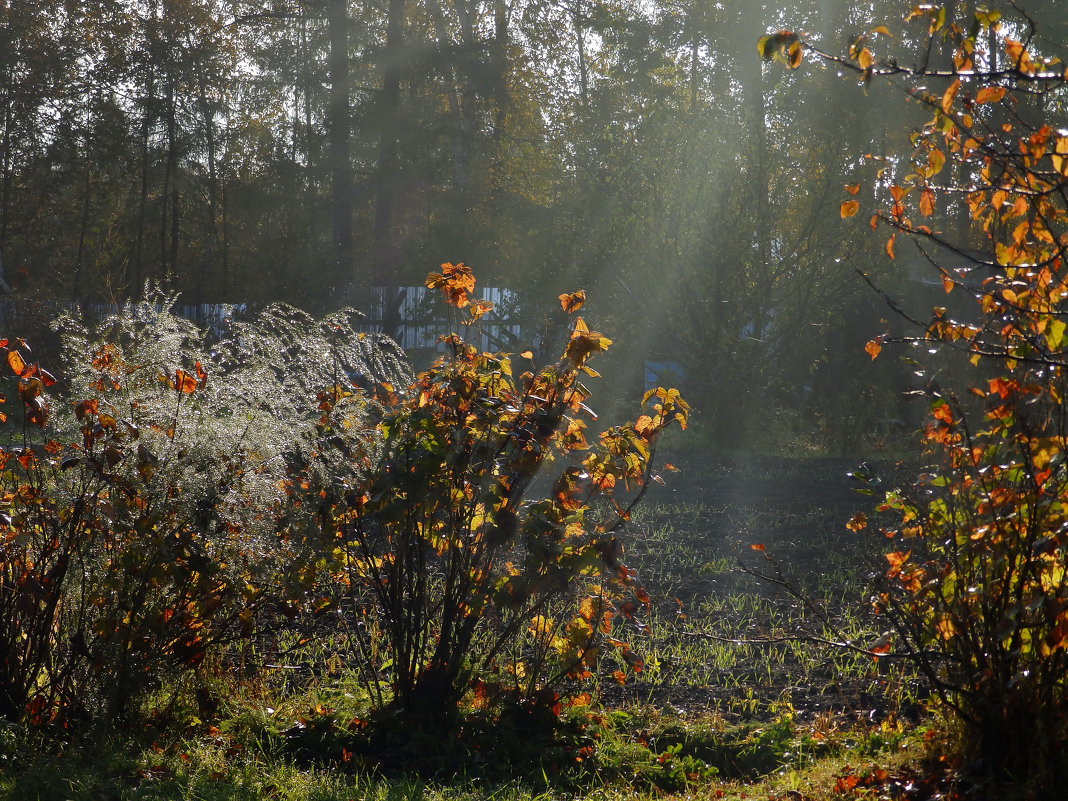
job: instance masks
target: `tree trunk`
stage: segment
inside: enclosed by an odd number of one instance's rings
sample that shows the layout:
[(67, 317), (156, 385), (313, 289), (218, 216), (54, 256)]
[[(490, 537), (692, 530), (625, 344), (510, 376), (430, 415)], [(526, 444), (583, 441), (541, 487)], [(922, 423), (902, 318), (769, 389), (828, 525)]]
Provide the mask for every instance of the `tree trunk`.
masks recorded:
[(353, 184), (350, 157), (351, 120), (350, 111), (349, 31), (349, 21), (346, 0), (328, 0), (327, 12), (330, 47), (329, 64), (331, 87), (327, 117), (331, 182), (332, 229), (335, 265), (338, 281), (351, 278), (355, 268), (353, 230)]
[(582, 0), (574, 0), (574, 4), (571, 9), (572, 20), (576, 38), (579, 74), (580, 96), (582, 108), (588, 110), (589, 102), (589, 81), (584, 38), (585, 22), (582, 9)]
[[(453, 63), (450, 78), (447, 82), (446, 91), (449, 104), (449, 110), (454, 129), (453, 138), (453, 184), (462, 187), (466, 182), (465, 170), (467, 158), (466, 147), (467, 143), (463, 134), (463, 113), (461, 109), (460, 94), (457, 87), (459, 80), (458, 71)], [(439, 50), (446, 52), (452, 47), (441, 5), (437, 0), (428, 0), (427, 5), (433, 19)]]
[[(176, 98), (173, 79), (168, 79), (166, 119), (167, 129), (167, 154), (163, 181), (162, 200), (160, 219), (160, 263), (158, 279), (162, 287), (166, 285), (169, 275), (177, 268), (177, 207), (178, 195), (177, 188), (171, 186), (175, 179), (177, 160)], [(168, 226), (171, 230), (171, 239), (168, 243)]]
[(382, 313), (382, 331), (388, 336), (396, 336), (399, 312), (392, 290), (396, 284), (398, 253), (398, 235), (395, 217), (398, 175), (397, 152), (398, 148), (400, 89), (403, 46), (403, 19), (405, 0), (390, 0), (387, 24), (387, 35), (383, 58), (383, 86), (380, 96), (379, 122), (381, 126), (376, 181), (376, 202), (374, 236), (375, 242), (372, 272), (372, 285), (386, 288)]
[(0, 143), (0, 279), (6, 292), (7, 287), (3, 272), (2, 257), (7, 241), (7, 236), (10, 222), (9, 217), (12, 177), (11, 160), (11, 131), (12, 121), (11, 96), (13, 84), (9, 70), (4, 71), (4, 89), (3, 96), (5, 100), (3, 111), (3, 137)]
[(149, 141), (153, 120), (154, 73), (150, 65), (147, 69), (144, 100), (145, 106), (141, 130), (141, 176), (136, 228), (131, 258), (131, 294), (137, 297), (142, 291), (142, 283), (144, 279), (144, 240), (147, 221), (147, 210), (149, 175)]
[(198, 102), (203, 118), (207, 151), (209, 236), (205, 254), (194, 287), (193, 298), (196, 303), (205, 303), (204, 285), (206, 274), (210, 269), (217, 254), (221, 254), (223, 249), (219, 227), (219, 184), (217, 160), (217, 144), (213, 110), (208, 95), (203, 65), (199, 65), (197, 77), (199, 93)]
[(85, 170), (84, 193), (77, 252), (75, 260), (71, 300), (76, 304), (80, 299), (81, 289), (80, 285), (85, 255), (85, 242), (87, 233), (90, 211), (92, 172), (90, 164), (87, 159)]

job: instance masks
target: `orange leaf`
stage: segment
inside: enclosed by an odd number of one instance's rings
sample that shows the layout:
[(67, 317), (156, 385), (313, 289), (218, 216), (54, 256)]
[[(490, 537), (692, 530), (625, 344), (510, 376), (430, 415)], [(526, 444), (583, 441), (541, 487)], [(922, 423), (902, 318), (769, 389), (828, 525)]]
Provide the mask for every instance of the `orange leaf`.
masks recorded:
[(840, 216), (844, 219), (854, 216), (859, 211), (859, 202), (855, 200), (851, 200), (842, 203), (840, 207)]
[(975, 102), (978, 104), (992, 103), (999, 102), (1004, 96), (1006, 92), (1005, 87), (997, 86), (988, 86), (980, 90), (975, 97)]
[(885, 557), (889, 563), (891, 570), (898, 572), (911, 555), (911, 551), (885, 553)]
[(869, 341), (864, 347), (865, 352), (868, 353), (873, 361), (880, 354), (882, 347), (881, 341), (882, 337), (881, 336)]
[(652, 418), (647, 415), (641, 415), (636, 421), (634, 425), (635, 430), (640, 436), (646, 437), (656, 432), (657, 428)]
[(935, 404), (932, 408), (932, 414), (935, 419), (947, 424), (953, 424), (953, 417), (952, 410), (948, 404), (943, 401)]
[(846, 185), (845, 188), (847, 192), (851, 195), (857, 195), (860, 188), (860, 183), (855, 183), (857, 184)]
[(948, 87), (941, 100), (941, 108), (944, 113), (949, 114), (956, 96), (960, 89), (961, 83), (958, 78)]
[(935, 194), (933, 190), (929, 188), (925, 188), (922, 192), (919, 204), (920, 213), (925, 217), (929, 217), (934, 212), (935, 202)]
[(896, 234), (893, 234), (888, 240), (886, 244), (886, 253), (890, 259), (895, 259), (894, 249), (894, 245)]
[(191, 375), (183, 370), (177, 369), (175, 375), (175, 389), (183, 393), (188, 394), (194, 392), (197, 387), (197, 380)]
[(856, 532), (864, 529), (867, 525), (866, 515), (862, 512), (858, 512), (847, 522), (846, 527), (849, 530)]
[(562, 309), (569, 314), (579, 310), (584, 304), (586, 300), (586, 294), (585, 290), (580, 290), (570, 294), (565, 293), (560, 295), (559, 299)]
[(23, 376), (26, 370), (26, 364), (18, 351), (13, 350), (8, 352), (7, 360), (9, 365), (15, 374), (19, 376)]
[(81, 420), (88, 415), (95, 415), (98, 411), (98, 401), (94, 398), (75, 402), (74, 408), (77, 418)]
[(755, 543), (750, 545), (750, 548), (753, 550), (762, 552), (765, 551), (765, 545), (761, 543)]

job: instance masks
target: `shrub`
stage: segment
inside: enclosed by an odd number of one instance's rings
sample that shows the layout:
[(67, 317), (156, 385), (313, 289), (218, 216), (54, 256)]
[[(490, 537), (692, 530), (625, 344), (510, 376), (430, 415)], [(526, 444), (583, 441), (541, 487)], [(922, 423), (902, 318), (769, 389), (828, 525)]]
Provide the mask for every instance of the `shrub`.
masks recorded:
[(934, 417), (924, 434), (939, 462), (910, 489), (891, 493), (884, 507), (900, 514), (899, 524), (890, 531), (899, 550), (888, 554), (889, 570), (877, 603), (893, 623), (902, 647), (925, 673), (942, 699), (966, 723), (977, 754), (987, 766), (1019, 777), (1034, 776), (1065, 757), (1059, 750), (1068, 732), (1064, 707), (1068, 667), (1068, 577), (1065, 566), (1068, 553), (1068, 480), (1064, 460), (1068, 431), (1049, 393), (1063, 390), (998, 378), (989, 382), (981, 428), (974, 430), (953, 398), (935, 400)]
[[(876, 604), (889, 615), (902, 646), (965, 725), (971, 757), (992, 774), (1029, 780), (1036, 791), (1049, 792), (1068, 763), (1063, 747), (1068, 730), (1068, 495), (1065, 399), (1068, 344), (1064, 314), (1068, 244), (1068, 135), (1053, 126), (1066, 75), (1057, 59), (1043, 56), (1034, 18), (1013, 3), (1014, 19), (1003, 21), (1001, 11), (980, 7), (955, 20), (949, 5), (917, 5), (906, 19), (919, 21), (923, 33), (904, 35), (926, 50), (919, 66), (907, 67), (904, 59), (880, 58), (876, 35), (890, 33), (883, 25), (855, 39), (846, 58), (808, 49), (867, 82), (884, 75), (900, 78), (931, 115), (928, 123), (910, 137), (911, 157), (898, 159), (901, 169), (879, 167), (874, 181), (872, 227), (890, 227), (885, 253), (893, 260), (896, 240), (910, 236), (950, 299), (935, 307), (927, 322), (904, 315), (921, 328), (905, 340), (947, 357), (943, 382), (955, 381), (957, 391), (930, 383), (925, 390), (931, 414), (922, 437), (932, 465), (911, 487), (890, 493), (884, 508), (901, 515), (884, 533), (893, 539), (885, 585)], [(763, 38), (758, 46), (765, 59), (779, 58), (793, 68), (804, 61), (804, 47), (798, 35), (784, 31)], [(857, 183), (839, 209), (843, 219), (853, 216), (867, 202)], [(875, 359), (890, 336), (870, 341), (865, 350)], [(978, 304), (946, 308), (962, 294)], [(949, 67), (929, 67), (931, 54)]]
[[(91, 329), (70, 319), (61, 322), (73, 399), (69, 412), (53, 411), (44, 394), (54, 380), (36, 365), (27, 365), (20, 349), (7, 350), (26, 414), (20, 446), (3, 448), (3, 544), (0, 604), (7, 613), (0, 628), (0, 715), (42, 721), (98, 710), (122, 718), (144, 691), (199, 664), (211, 646), (253, 633), (260, 608), (298, 608), (314, 575), (303, 568), (320, 558), (314, 533), (317, 505), (307, 501), (311, 482), (301, 466), (312, 461), (319, 443), (314, 390), (361, 375), (402, 381), (407, 374), (394, 345), (355, 333), (345, 313), (319, 321), (285, 307), (270, 307), (255, 320), (234, 326), (233, 337), (210, 345), (201, 331), (167, 311), (174, 298), (150, 297)], [(355, 429), (359, 411), (350, 405), (343, 418)], [(317, 488), (330, 479), (319, 474)]]
[[(872, 36), (857, 37), (847, 58), (818, 53), (856, 73), (863, 82), (891, 74), (915, 84), (911, 96), (930, 110), (931, 120), (910, 138), (913, 150), (901, 173), (879, 172), (875, 185), (889, 196), (887, 206), (874, 210), (871, 227), (889, 226), (886, 254), (893, 259), (898, 236), (913, 237), (946, 292), (972, 296), (979, 305), (971, 312), (938, 306), (911, 342), (947, 356), (951, 375), (972, 384), (967, 394), (930, 383), (925, 390), (932, 413), (922, 435), (931, 466), (909, 489), (891, 491), (883, 508), (901, 515), (884, 533), (895, 541), (878, 607), (889, 615), (902, 646), (965, 725), (972, 756), (991, 773), (1048, 785), (1065, 763), (1063, 748), (1068, 722), (1064, 712), (1068, 679), (1068, 498), (1064, 403), (1066, 386), (1065, 257), (1068, 246), (1068, 136), (1047, 124), (1048, 101), (1064, 85), (1063, 69), (1037, 51), (1034, 20), (1026, 15), (1003, 25), (1000, 12), (979, 8), (968, 20), (955, 20), (939, 5), (917, 6), (909, 16), (922, 22), (928, 54), (939, 53), (952, 68), (901, 67), (891, 58), (879, 62)], [(761, 39), (761, 53), (796, 66), (804, 60), (801, 40), (794, 33), (782, 32)], [(864, 198), (858, 183), (840, 208), (843, 219), (858, 213)], [(875, 359), (890, 336), (871, 340), (865, 349)], [(950, 220), (938, 220), (939, 202), (950, 208)], [(922, 85), (929, 80), (943, 84), (938, 90)]]
[[(616, 534), (653, 476), (653, 450), (658, 435), (673, 422), (685, 425), (688, 407), (674, 390), (659, 389), (646, 394), (647, 411), (632, 424), (607, 429), (591, 445), (586, 437), (589, 393), (579, 379), (595, 374), (587, 362), (611, 343), (575, 316), (560, 360), (546, 367), (518, 372), (513, 365), (529, 362), (531, 354), (482, 353), (455, 334), (443, 340), (448, 353), (419, 375), (403, 397), (394, 397), (377, 426), (382, 448), (377, 465), (337, 506), (332, 522), (339, 581), (346, 587), (367, 688), (380, 706), (388, 705), (400, 718), (433, 728), (453, 725), (458, 703), (465, 698), (478, 709), (505, 701), (552, 706), (562, 680), (590, 675), (602, 648), (617, 648), (637, 670), (641, 662), (615, 633), (619, 622), (631, 619), (648, 598), (622, 560), (622, 546)], [(446, 265), (426, 283), (441, 290), (474, 326), (488, 305), (468, 298), (475, 280), (465, 265)], [(560, 297), (566, 312), (579, 310), (583, 294)], [(553, 463), (559, 467), (555, 480), (544, 474)]]

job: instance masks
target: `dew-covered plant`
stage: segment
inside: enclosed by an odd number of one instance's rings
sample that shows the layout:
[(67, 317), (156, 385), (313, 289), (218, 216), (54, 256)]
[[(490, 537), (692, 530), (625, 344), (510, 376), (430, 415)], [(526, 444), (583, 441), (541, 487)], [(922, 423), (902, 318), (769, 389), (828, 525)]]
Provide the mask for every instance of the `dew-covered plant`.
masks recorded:
[(0, 713), (11, 719), (55, 720), (98, 708), (121, 718), (143, 693), (175, 673), (197, 666), (212, 646), (251, 634), (264, 607), (299, 609), (315, 573), (305, 567), (317, 561), (316, 517), (332, 463), (322, 458), (325, 414), (316, 404), (316, 393), (331, 397), (331, 439), (372, 452), (365, 415), (375, 409), (372, 401), (350, 389), (354, 382), (406, 381), (407, 369), (395, 344), (354, 331), (351, 314), (341, 313), (319, 321), (287, 307), (272, 307), (213, 342), (193, 325), (168, 312), (175, 298), (155, 295), (92, 327), (67, 319), (60, 321), (66, 361), (69, 404), (49, 402), (46, 392), (56, 381), (38, 366), (27, 364), (24, 346), (6, 349), (24, 409), (22, 432), (0, 454), (5, 465), (0, 570), (0, 674)]

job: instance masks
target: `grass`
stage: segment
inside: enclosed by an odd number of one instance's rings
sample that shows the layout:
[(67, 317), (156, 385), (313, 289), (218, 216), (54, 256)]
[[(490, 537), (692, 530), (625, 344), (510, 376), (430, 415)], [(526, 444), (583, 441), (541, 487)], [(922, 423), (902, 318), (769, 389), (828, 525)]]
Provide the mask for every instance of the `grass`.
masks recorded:
[(727, 724), (720, 716), (679, 717), (651, 706), (597, 713), (597, 747), (586, 766), (578, 765), (562, 776), (560, 766), (544, 761), (541, 773), (518, 778), (488, 776), (484, 771), (459, 774), (444, 781), (400, 775), (385, 776), (357, 767), (303, 763), (275, 747), (261, 750), (231, 734), (204, 733), (154, 738), (147, 731), (136, 737), (97, 733), (59, 748), (39, 747), (16, 758), (17, 776), (5, 773), (0, 785), (5, 797), (16, 799), (201, 799), (205, 801), (268, 798), (308, 801), (315, 799), (538, 799), (749, 798), (790, 797), (784, 793), (802, 788), (807, 799), (853, 765), (879, 765), (883, 771), (907, 764), (917, 756), (918, 740), (896, 724), (873, 729), (824, 727), (799, 725), (787, 713), (768, 723)]
[[(891, 797), (894, 783), (930, 775), (917, 767), (938, 739), (918, 715), (924, 699), (916, 678), (898, 666), (885, 667), (860, 654), (819, 645), (815, 638), (863, 643), (879, 635), (879, 624), (863, 603), (875, 546), (849, 539), (841, 524), (843, 511), (817, 496), (783, 508), (762, 498), (689, 497), (652, 503), (635, 517), (628, 557), (655, 600), (636, 643), (645, 666), (622, 688), (609, 676), (624, 665), (605, 658), (588, 704), (567, 708), (553, 737), (508, 743), (491, 723), (472, 723), (460, 742), (444, 744), (421, 740), (417, 732), (397, 732), (394, 746), (368, 759), (357, 747), (366, 707), (342, 639), (324, 638), (286, 656), (285, 663), (252, 676), (206, 667), (199, 683), (218, 703), (197, 705), (192, 688), (168, 688), (148, 711), (149, 725), (132, 732), (95, 725), (78, 734), (55, 738), (10, 727), (0, 729), (0, 797), (16, 799), (189, 799), (396, 800), (496, 799), (518, 801), (541, 799), (784, 799), (809, 800)], [(742, 486), (787, 483), (804, 477), (804, 469), (788, 462), (778, 470), (768, 463), (727, 477)], [(738, 569), (738, 561), (767, 570), (766, 552), (781, 562), (785, 580), (809, 602)], [(443, 756), (424, 762), (419, 776), (409, 769), (413, 759), (437, 748)], [(753, 540), (768, 544), (764, 553), (749, 548)]]

